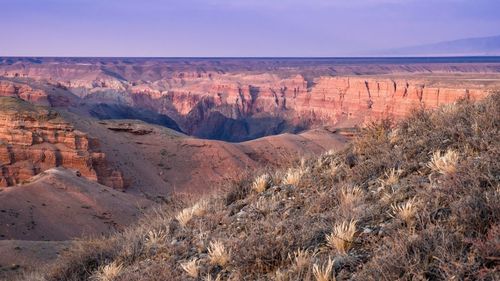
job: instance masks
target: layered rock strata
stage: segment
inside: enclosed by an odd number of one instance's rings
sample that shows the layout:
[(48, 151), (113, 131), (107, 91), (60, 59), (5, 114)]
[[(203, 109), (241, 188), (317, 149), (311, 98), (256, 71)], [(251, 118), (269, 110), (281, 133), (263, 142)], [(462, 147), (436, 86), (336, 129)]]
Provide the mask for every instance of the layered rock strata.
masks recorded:
[(35, 106), (29, 103), (13, 97), (0, 97), (0, 165), (1, 169), (0, 186), (11, 186), (25, 182), (35, 175), (54, 167), (64, 167), (76, 170), (78, 175), (114, 188), (125, 188), (121, 173), (108, 168), (105, 155), (99, 151), (97, 140), (91, 138), (86, 134), (74, 129), (72, 125), (64, 120), (57, 112), (43, 107)]

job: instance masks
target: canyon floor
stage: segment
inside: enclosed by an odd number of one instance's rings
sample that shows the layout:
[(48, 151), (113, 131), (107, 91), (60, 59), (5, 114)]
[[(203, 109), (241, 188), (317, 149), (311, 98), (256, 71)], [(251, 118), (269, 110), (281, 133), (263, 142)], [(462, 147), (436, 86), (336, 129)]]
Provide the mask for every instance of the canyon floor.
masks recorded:
[(500, 89), (500, 59), (480, 60), (472, 58), (456, 61), (452, 59), (418, 60), (390, 59), (346, 61), (331, 59), (157, 59), (73, 58), (0, 58), (0, 163), (2, 167), (0, 195), (0, 278), (11, 278), (14, 274), (46, 265), (65, 254), (73, 247), (72, 240), (126, 231), (132, 225), (159, 206), (180, 204), (187, 198), (193, 200), (234, 189), (235, 183), (267, 171), (291, 167), (305, 159), (342, 152), (373, 122), (388, 120), (396, 124), (419, 110), (450, 106), (459, 100), (481, 101)]

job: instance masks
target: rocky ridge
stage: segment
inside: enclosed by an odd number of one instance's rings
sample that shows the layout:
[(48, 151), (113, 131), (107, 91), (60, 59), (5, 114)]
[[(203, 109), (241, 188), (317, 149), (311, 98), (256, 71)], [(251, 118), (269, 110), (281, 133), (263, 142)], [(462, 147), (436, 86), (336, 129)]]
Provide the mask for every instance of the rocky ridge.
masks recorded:
[(125, 188), (121, 173), (108, 168), (104, 153), (99, 152), (97, 140), (91, 138), (86, 134), (74, 129), (72, 125), (64, 120), (57, 112), (43, 107), (35, 106), (18, 98), (10, 97), (0, 97), (0, 164), (2, 168), (0, 182), (1, 186), (10, 186), (25, 182), (32, 177), (50, 168), (62, 166), (77, 171), (78, 175), (114, 188)]

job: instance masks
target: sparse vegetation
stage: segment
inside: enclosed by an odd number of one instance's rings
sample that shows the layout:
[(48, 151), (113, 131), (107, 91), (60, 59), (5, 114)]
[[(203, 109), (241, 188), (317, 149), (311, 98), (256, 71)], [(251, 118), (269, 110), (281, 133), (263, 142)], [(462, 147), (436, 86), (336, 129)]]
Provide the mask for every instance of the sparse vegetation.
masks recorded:
[(91, 278), (92, 280), (101, 281), (114, 281), (119, 276), (123, 269), (123, 266), (114, 262), (112, 263), (104, 266), (98, 269), (98, 270)]
[(353, 220), (348, 221), (344, 221), (335, 225), (332, 233), (326, 236), (326, 240), (329, 247), (336, 249), (339, 253), (344, 255), (347, 254), (352, 245), (354, 241), (354, 236), (356, 232), (356, 225), (357, 221)]
[(193, 258), (192, 260), (185, 262), (181, 263), (181, 266), (182, 268), (190, 277), (197, 278), (199, 274), (199, 270), (198, 265), (199, 262), (197, 258)]
[[(448, 109), (431, 112), (420, 110), (397, 124), (385, 121), (367, 126), (345, 150), (324, 155), (271, 174), (276, 183), (266, 187), (266, 192), (252, 192), (253, 178), (243, 179), (231, 185), (232, 189), (209, 200), (199, 208), (207, 211), (202, 215), (182, 200), (173, 200), (160, 210), (145, 217), (137, 225), (110, 237), (76, 242), (74, 249), (63, 255), (58, 263), (43, 271), (46, 280), (87, 280), (111, 263), (123, 265), (115, 280), (189, 280), (195, 277), (210, 280), (290, 280), (323, 281), (346, 280), (498, 280), (499, 273), (500, 191), (500, 95), (493, 96), (476, 104), (466, 101), (458, 102), (453, 110)], [(166, 244), (150, 252), (144, 244), (149, 231), (164, 231), (161, 239)]]
[(299, 168), (290, 168), (286, 173), (283, 179), (283, 184), (288, 185), (295, 185), (295, 186), (299, 184), (304, 173), (304, 171), (302, 167), (297, 167)]
[(210, 263), (214, 265), (224, 266), (229, 262), (230, 258), (230, 254), (226, 249), (223, 243), (219, 241), (212, 241), (214, 242), (210, 242), (210, 245), (208, 249), (208, 254), (210, 259)]
[(255, 179), (252, 185), (252, 189), (256, 192), (258, 193), (262, 192), (266, 190), (269, 184), (270, 180), (270, 176), (267, 174), (262, 174)]
[(400, 204), (395, 204), (391, 205), (392, 210), (393, 212), (393, 216), (399, 218), (405, 222), (405, 223), (410, 224), (414, 218), (417, 212), (417, 209), (415, 205), (415, 201), (416, 200), (412, 199)]
[(313, 272), (316, 279), (316, 281), (335, 281), (336, 279), (334, 275), (333, 274), (333, 265), (334, 265), (333, 261), (329, 258), (327, 262), (322, 266), (321, 267), (317, 264), (313, 264)]
[(186, 226), (193, 217), (194, 213), (192, 208), (185, 208), (176, 215), (176, 218), (180, 225), (184, 227)]
[(456, 172), (456, 167), (458, 159), (458, 154), (455, 150), (449, 149), (443, 155), (441, 151), (437, 151), (433, 153), (431, 160), (427, 166), (434, 171), (446, 175), (452, 174)]

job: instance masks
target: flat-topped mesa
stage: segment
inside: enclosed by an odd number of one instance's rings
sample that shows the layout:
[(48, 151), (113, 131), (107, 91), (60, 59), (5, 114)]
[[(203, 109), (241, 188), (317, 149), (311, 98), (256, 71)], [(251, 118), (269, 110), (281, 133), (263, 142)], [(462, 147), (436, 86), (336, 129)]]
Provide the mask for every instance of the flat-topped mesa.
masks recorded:
[(43, 107), (35, 106), (18, 98), (10, 97), (0, 97), (0, 165), (2, 169), (0, 176), (0, 185), (7, 186), (19, 184), (48, 169), (60, 166), (75, 170), (82, 176), (91, 180), (96, 181), (114, 188), (124, 188), (123, 181), (119, 172), (109, 169), (104, 154), (98, 151), (98, 142), (94, 139), (90, 138), (84, 133), (74, 129), (72, 125), (60, 117), (58, 113)]

